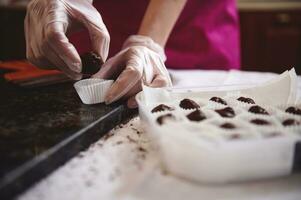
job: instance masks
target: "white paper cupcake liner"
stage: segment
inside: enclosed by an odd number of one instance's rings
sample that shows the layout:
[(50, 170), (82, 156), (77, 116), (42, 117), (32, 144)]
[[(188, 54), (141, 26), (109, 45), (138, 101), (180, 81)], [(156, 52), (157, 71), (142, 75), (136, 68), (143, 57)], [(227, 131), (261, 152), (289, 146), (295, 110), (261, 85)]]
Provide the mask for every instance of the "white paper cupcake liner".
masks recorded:
[(80, 98), (84, 104), (95, 104), (104, 102), (104, 99), (107, 93), (114, 81), (112, 80), (99, 79), (95, 78), (89, 78), (91, 79), (87, 79), (81, 80), (75, 83), (74, 86)]

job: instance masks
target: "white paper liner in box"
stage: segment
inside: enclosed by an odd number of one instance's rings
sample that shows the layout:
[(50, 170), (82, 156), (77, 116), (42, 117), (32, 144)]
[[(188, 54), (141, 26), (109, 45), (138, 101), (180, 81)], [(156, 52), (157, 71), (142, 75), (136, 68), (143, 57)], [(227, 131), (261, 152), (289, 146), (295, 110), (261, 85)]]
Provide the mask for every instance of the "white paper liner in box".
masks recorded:
[(105, 95), (106, 95), (109, 89), (113, 83), (113, 80), (108, 80), (93, 78), (89, 78), (91, 79), (87, 79), (81, 80), (75, 83), (74, 86), (80, 98), (84, 104), (95, 104), (104, 102)]
[[(211, 135), (216, 130), (212, 125), (210, 129), (203, 128), (197, 133), (190, 130), (198, 130), (198, 125), (188, 128), (182, 125), (189, 124), (185, 120), (180, 123), (174, 122), (159, 126), (155, 121), (152, 114), (145, 108), (150, 105), (172, 102), (186, 98), (195, 98), (208, 99), (214, 96), (226, 97), (229, 94), (244, 94), (248, 97), (254, 98), (259, 105), (274, 107), (273, 106), (289, 104), (294, 104), (296, 101), (296, 74), (292, 70), (284, 73), (274, 80), (260, 86), (252, 87), (239, 90), (233, 90), (203, 91), (201, 88), (192, 92), (188, 89), (184, 89), (160, 88), (154, 89), (143, 86), (143, 91), (136, 96), (139, 107), (139, 112), (142, 122), (147, 125), (147, 131), (154, 139), (153, 144), (159, 148), (161, 159), (165, 166), (170, 172), (179, 176), (197, 181), (215, 183), (219, 183), (249, 180), (286, 175), (290, 174), (292, 169), (295, 143), (301, 140), (297, 133), (295, 137), (275, 137), (267, 139), (260, 137), (254, 139), (234, 140), (227, 140), (217, 135)], [(260, 131), (253, 134), (256, 135), (260, 134)], [(241, 120), (239, 115), (237, 120)]]
[(274, 105), (287, 104), (295, 104), (297, 100), (296, 95), (297, 80), (297, 76), (294, 69), (285, 72), (278, 77), (266, 83), (259, 86), (246, 88), (237, 90), (232, 87), (227, 88), (227, 87), (223, 90), (220, 89), (212, 91), (213, 87), (208, 87), (212, 90), (208, 92), (208, 88), (194, 88), (193, 92), (186, 92), (191, 90), (187, 88), (180, 88), (175, 89), (171, 88), (150, 88), (143, 85), (143, 91), (144, 91), (141, 95), (141, 101), (142, 99), (147, 106), (150, 103), (163, 102), (167, 102), (173, 99), (178, 99), (179, 97), (183, 97), (198, 98), (200, 95), (200, 90), (202, 93), (202, 98), (207, 98), (209, 99), (213, 96), (225, 96), (230, 93), (240, 92), (247, 95), (252, 97), (256, 100), (258, 104)]
[[(276, 139), (276, 138), (270, 141), (264, 140), (241, 140), (240, 142), (234, 141), (229, 146), (228, 143), (214, 143), (210, 144), (207, 140), (196, 140), (180, 132), (180, 127), (177, 127), (179, 131), (173, 132), (159, 132), (156, 134), (161, 134), (159, 141), (160, 152), (163, 158), (162, 160), (168, 170), (177, 175), (197, 181), (215, 183), (249, 180), (289, 174), (292, 166), (293, 152), (292, 148), (295, 141), (291, 138), (285, 138), (282, 140)], [(274, 153), (271, 149), (277, 149), (278, 153)], [(257, 148), (253, 148), (255, 144)]]

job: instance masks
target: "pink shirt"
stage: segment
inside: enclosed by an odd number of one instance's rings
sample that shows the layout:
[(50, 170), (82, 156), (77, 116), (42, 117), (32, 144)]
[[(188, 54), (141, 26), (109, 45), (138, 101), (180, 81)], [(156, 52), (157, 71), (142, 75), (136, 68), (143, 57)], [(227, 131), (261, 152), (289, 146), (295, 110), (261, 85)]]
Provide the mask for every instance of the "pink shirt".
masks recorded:
[[(240, 58), (239, 27), (238, 14), (236, 8), (235, 0), (188, 0), (186, 5), (173, 30), (167, 43), (165, 50), (167, 56), (167, 60), (166, 64), (168, 68), (179, 69), (238, 69), (240, 66)], [(120, 49), (123, 43), (128, 36), (133, 34), (137, 34), (138, 29), (146, 9), (149, 1), (145, 0), (94, 0), (94, 5), (100, 12), (111, 36), (110, 52), (110, 56), (116, 54)], [(88, 51), (89, 47), (83, 34), (77, 34), (72, 40), (76, 45), (80, 52)]]

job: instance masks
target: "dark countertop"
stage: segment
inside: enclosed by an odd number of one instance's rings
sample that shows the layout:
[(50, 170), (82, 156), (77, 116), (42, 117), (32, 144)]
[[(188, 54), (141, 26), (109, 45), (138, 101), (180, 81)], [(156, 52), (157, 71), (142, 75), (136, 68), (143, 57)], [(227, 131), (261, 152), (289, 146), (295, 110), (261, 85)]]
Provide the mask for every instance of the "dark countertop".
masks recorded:
[[(1, 159), (0, 168), (0, 185), (2, 179), (9, 175), (12, 170), (22, 167), (22, 165), (48, 150), (60, 142), (98, 120), (112, 111), (114, 111), (116, 115), (110, 124), (105, 124), (105, 127), (97, 129), (95, 139), (100, 137), (104, 134), (103, 130), (107, 131), (112, 128), (120, 122), (124, 109), (120, 109), (120, 105), (117, 104), (109, 106), (103, 104), (91, 105), (86, 105), (82, 104), (73, 87), (73, 83), (67, 83), (56, 85), (37, 88), (25, 89), (5, 82), (2, 77), (3, 71), (2, 72), (0, 83), (0, 89), (1, 93), (0, 104), (0, 155)], [(75, 152), (69, 155), (73, 155), (84, 148), (76, 148), (72, 147), (72, 152), (75, 148)], [(92, 141), (87, 144), (85, 141), (85, 146), (89, 145)], [(116, 116), (118, 119), (116, 122)]]

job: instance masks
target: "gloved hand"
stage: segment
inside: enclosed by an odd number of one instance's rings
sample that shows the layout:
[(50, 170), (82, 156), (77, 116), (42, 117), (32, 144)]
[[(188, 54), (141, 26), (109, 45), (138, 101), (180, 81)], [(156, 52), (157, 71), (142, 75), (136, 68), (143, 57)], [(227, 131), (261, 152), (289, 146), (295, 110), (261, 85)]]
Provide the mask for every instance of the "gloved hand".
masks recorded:
[(81, 72), (81, 67), (82, 65), (80, 57), (74, 46), (69, 42), (65, 32), (71, 32), (77, 30), (78, 28), (85, 27), (89, 32), (92, 47), (92, 51), (102, 58), (104, 62), (107, 58), (108, 54), (110, 37), (105, 25), (99, 13), (92, 5), (92, 0), (32, 0), (28, 6), (25, 21), (26, 51), (28, 60), (39, 67), (48, 69), (53, 67), (57, 67), (64, 72), (70, 77), (74, 79), (79, 79), (82, 77)]
[(163, 48), (152, 40), (150, 37), (135, 35), (127, 39), (123, 46), (123, 50), (113, 57), (108, 60), (103, 66), (99, 72), (93, 76), (97, 78), (110, 79), (118, 77), (112, 86), (105, 99), (105, 103), (109, 104), (121, 98), (125, 98), (128, 99), (128, 107), (133, 108), (137, 106), (135, 99), (135, 95), (141, 90), (141, 82), (151, 87), (158, 87), (171, 86), (172, 84), (167, 70), (164, 64), (166, 57)]

